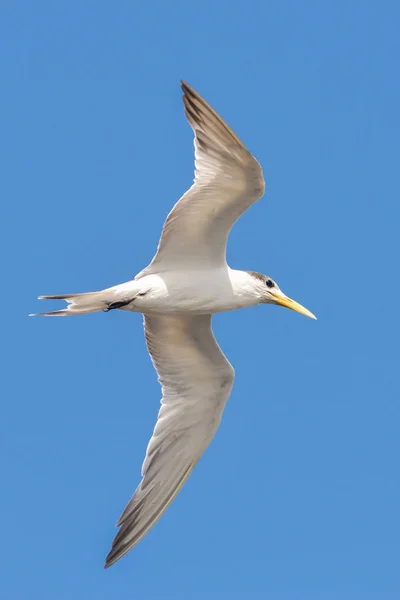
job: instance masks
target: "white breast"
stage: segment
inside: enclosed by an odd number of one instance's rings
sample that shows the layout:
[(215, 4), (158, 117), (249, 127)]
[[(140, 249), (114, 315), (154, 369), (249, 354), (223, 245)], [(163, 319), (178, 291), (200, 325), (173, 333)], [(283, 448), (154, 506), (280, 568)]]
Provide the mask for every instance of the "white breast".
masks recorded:
[(132, 309), (147, 314), (210, 314), (232, 310), (256, 304), (252, 290), (246, 285), (248, 274), (241, 271), (235, 271), (228, 268), (222, 268), (210, 271), (206, 270), (180, 270), (142, 277), (138, 282), (145, 293), (137, 298), (133, 304)]

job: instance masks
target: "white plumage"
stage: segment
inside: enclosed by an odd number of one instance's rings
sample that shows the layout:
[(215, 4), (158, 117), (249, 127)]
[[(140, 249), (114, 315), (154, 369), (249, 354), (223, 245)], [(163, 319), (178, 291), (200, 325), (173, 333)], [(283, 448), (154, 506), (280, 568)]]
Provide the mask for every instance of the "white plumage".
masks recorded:
[(65, 316), (117, 309), (143, 313), (146, 343), (162, 388), (161, 406), (153, 435), (150, 439), (142, 469), (142, 480), (119, 520), (120, 528), (106, 560), (107, 568), (137, 544), (163, 513), (179, 491), (216, 432), (234, 381), (234, 371), (215, 340), (211, 326), (212, 314), (259, 304), (278, 304), (314, 318), (308, 310), (286, 296), (271, 278), (251, 271), (238, 271), (229, 268), (226, 262), (227, 237), (233, 225), (243, 212), (262, 196), (265, 187), (261, 167), (223, 120), (190, 86), (182, 81), (183, 97), (186, 115), (195, 135), (195, 178), (192, 186), (177, 203), (167, 217), (156, 254), (151, 263), (131, 281), (98, 292), (40, 297), (44, 299), (65, 299), (69, 305), (61, 310), (42, 314), (49, 316)]

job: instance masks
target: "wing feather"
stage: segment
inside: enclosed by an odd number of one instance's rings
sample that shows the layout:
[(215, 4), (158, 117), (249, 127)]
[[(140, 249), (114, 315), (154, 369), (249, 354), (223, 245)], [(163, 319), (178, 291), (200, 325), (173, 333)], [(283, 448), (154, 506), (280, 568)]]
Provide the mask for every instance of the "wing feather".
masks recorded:
[(176, 204), (168, 216), (164, 226), (156, 254), (150, 265), (136, 277), (139, 278), (151, 273), (180, 269), (197, 269), (218, 268), (226, 265), (226, 248), (227, 238), (232, 227), (241, 214), (263, 195), (265, 186), (261, 167), (232, 130), (202, 97), (186, 83), (182, 81), (183, 101), (186, 116), (194, 132), (195, 162), (195, 178), (192, 186)]
[(142, 468), (142, 480), (118, 521), (120, 529), (113, 542), (111, 550), (107, 557), (105, 566), (109, 567), (138, 543), (161, 516), (180, 490), (217, 430), (225, 404), (230, 394), (234, 377), (234, 371), (220, 349), (212, 333), (210, 315), (188, 317), (168, 316), (146, 316), (144, 320), (146, 342), (162, 388), (162, 399), (157, 421), (152, 437), (149, 442), (145, 459)]

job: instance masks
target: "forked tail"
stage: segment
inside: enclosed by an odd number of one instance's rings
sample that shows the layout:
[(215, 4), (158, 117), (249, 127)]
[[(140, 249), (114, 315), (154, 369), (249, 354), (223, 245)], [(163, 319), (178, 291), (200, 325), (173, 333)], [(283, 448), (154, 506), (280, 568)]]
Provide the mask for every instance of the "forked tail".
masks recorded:
[(69, 304), (66, 308), (59, 310), (28, 315), (31, 316), (68, 316), (92, 313), (103, 310), (109, 310), (112, 308), (118, 308), (113, 301), (115, 300), (115, 292), (108, 289), (100, 291), (87, 293), (73, 294), (41, 296), (40, 295), (39, 300), (64, 300)]

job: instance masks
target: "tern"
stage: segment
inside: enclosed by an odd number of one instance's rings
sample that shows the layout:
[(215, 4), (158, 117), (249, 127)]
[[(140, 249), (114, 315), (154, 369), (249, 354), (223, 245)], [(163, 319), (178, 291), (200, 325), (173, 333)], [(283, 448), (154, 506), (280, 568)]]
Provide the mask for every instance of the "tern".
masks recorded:
[(151, 263), (131, 281), (92, 293), (54, 295), (38, 297), (47, 300), (64, 300), (69, 304), (64, 309), (38, 314), (46, 316), (69, 316), (117, 309), (143, 313), (146, 344), (162, 389), (161, 407), (142, 467), (142, 479), (116, 525), (119, 529), (105, 563), (107, 569), (141, 540), (162, 515), (180, 490), (217, 431), (234, 381), (234, 370), (214, 338), (211, 322), (213, 314), (261, 304), (273, 304), (283, 306), (315, 319), (311, 312), (285, 295), (273, 279), (257, 272), (231, 269), (226, 262), (227, 239), (232, 226), (249, 207), (264, 195), (265, 185), (261, 166), (226, 123), (194, 89), (182, 81), (183, 100), (186, 117), (194, 132), (195, 164), (194, 183), (175, 205), (166, 219), (156, 253)]

